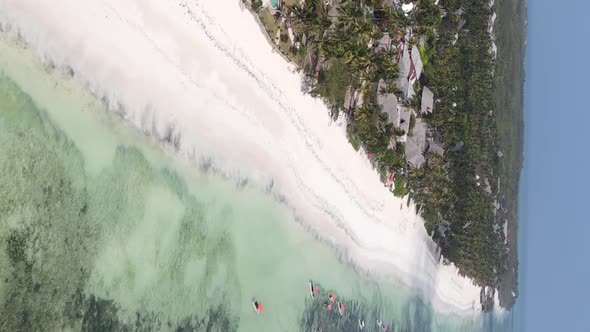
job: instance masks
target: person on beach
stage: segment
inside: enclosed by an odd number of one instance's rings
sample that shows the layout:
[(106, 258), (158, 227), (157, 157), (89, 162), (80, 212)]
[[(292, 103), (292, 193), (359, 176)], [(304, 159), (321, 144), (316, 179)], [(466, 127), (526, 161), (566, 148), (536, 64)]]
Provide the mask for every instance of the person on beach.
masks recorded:
[(332, 311), (332, 303), (328, 302), (325, 302), (323, 305), (324, 310), (328, 311)]
[(262, 313), (263, 309), (263, 304), (255, 299), (256, 298), (252, 298), (252, 302), (255, 312), (259, 314)]
[(387, 327), (385, 324), (383, 324), (381, 320), (377, 320), (377, 324), (384, 332), (387, 331), (388, 328)]
[(343, 303), (339, 301), (338, 302), (338, 308), (340, 315), (343, 315), (345, 310), (345, 307)]

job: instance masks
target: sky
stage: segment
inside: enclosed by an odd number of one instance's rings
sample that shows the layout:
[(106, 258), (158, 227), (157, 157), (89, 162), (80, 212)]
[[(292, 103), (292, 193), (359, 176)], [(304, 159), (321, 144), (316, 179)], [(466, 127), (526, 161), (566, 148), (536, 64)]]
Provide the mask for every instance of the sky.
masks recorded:
[(590, 132), (590, 0), (528, 0), (528, 31), (526, 63), (525, 102), (525, 166), (521, 202), (521, 237), (524, 241), (521, 247), (520, 285), (521, 295), (520, 312), (524, 331), (590, 331), (590, 247), (585, 243), (590, 243), (590, 219), (588, 215), (590, 178), (589, 174), (590, 146), (588, 139)]

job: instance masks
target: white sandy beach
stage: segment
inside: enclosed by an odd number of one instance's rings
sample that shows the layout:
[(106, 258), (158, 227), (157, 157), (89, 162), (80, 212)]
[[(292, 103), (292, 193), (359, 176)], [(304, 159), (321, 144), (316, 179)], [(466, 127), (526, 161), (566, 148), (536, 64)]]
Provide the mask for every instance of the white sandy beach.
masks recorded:
[(64, 0), (58, 1), (0, 0), (0, 21), (4, 30), (16, 31), (48, 62), (71, 67), (77, 77), (96, 94), (107, 99), (111, 107), (146, 133), (152, 135), (178, 137), (179, 153), (199, 163), (208, 162), (231, 177), (244, 178), (283, 197), (306, 227), (325, 241), (338, 248), (355, 264), (371, 275), (395, 279), (418, 293), (440, 313), (471, 315), (480, 312), (479, 298), (480, 290), (469, 279), (459, 276), (456, 267), (441, 265), (433, 252), (434, 247), (412, 205), (407, 206), (406, 201), (395, 197), (385, 188), (363, 153), (354, 151), (345, 136), (345, 124), (331, 122), (323, 102), (301, 93), (300, 76), (280, 55), (274, 53), (252, 15), (241, 7), (241, 0), (158, 1), (152, 0)]

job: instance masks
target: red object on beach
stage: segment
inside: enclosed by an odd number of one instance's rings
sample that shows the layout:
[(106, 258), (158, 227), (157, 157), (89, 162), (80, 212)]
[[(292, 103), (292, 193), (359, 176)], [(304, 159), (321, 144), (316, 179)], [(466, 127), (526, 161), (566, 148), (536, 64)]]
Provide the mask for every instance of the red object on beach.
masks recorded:
[(334, 295), (330, 294), (329, 299), (331, 302), (335, 302), (336, 298)]
[(257, 310), (260, 314), (263, 310), (263, 304), (261, 303), (259, 303)]
[(318, 287), (314, 286), (313, 289), (313, 294), (316, 295), (317, 295), (319, 291)]
[(345, 307), (344, 304), (340, 303), (339, 306), (340, 311), (343, 312), (345, 311)]
[(332, 304), (330, 304), (332, 303), (328, 304), (325, 310), (330, 311), (332, 310)]

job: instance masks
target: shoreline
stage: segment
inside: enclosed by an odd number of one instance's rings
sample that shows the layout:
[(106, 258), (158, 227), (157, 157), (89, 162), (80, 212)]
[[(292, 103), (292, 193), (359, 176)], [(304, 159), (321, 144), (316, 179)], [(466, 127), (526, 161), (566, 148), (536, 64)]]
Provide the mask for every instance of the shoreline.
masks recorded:
[[(500, 138), (499, 145), (504, 153), (501, 176), (507, 181), (502, 187), (506, 197), (507, 239), (509, 251), (509, 268), (498, 291), (500, 305), (509, 309), (513, 306), (519, 294), (518, 285), (518, 266), (519, 262), (518, 243), (519, 214), (518, 197), (520, 179), (522, 171), (524, 156), (524, 82), (525, 78), (524, 55), (526, 51), (526, 0), (498, 0), (496, 11), (498, 15), (495, 28), (498, 44), (498, 54), (494, 78), (496, 103), (504, 107), (498, 107), (497, 124)], [(516, 59), (516, 61), (502, 61), (506, 59)]]
[[(55, 8), (40, 8), (32, 4), (15, 3), (10, 19), (0, 14), (0, 21), (13, 22), (27, 42), (39, 53), (61, 66), (71, 66), (77, 79), (82, 79), (90, 90), (110, 101), (110, 105), (142, 131), (152, 130), (160, 137), (178, 137), (178, 151), (181, 156), (201, 160), (225, 171), (228, 176), (248, 178), (277, 190), (292, 204), (307, 226), (329, 243), (339, 244), (347, 255), (365, 271), (373, 271), (376, 276), (390, 276), (408, 286), (439, 312), (466, 315), (478, 313), (479, 288), (458, 275), (454, 266), (441, 266), (430, 246), (431, 242), (412, 203), (404, 208), (405, 202), (395, 198), (384, 188), (364, 156), (354, 151), (346, 139), (343, 128), (336, 124), (326, 128), (318, 111), (328, 120), (329, 116), (322, 102), (303, 95), (298, 89), (298, 74), (285, 72), (285, 62), (277, 61), (256, 38), (254, 45), (239, 44), (214, 22), (204, 9), (197, 16), (197, 25), (209, 28), (204, 35), (190, 24), (190, 15), (180, 17), (181, 11), (151, 2), (142, 13), (131, 4), (96, 4), (83, 8), (71, 0), (67, 14)], [(211, 11), (224, 14), (252, 30), (254, 26), (232, 9), (221, 10), (222, 4), (204, 4)], [(78, 22), (81, 27), (85, 19), (93, 23), (94, 31), (77, 31), (60, 21)], [(254, 66), (252, 57), (257, 56), (276, 70)], [(183, 38), (199, 40), (192, 48)], [(219, 127), (242, 135), (219, 133)], [(200, 7), (186, 5), (189, 11), (199, 12)], [(285, 76), (280, 89), (277, 76)], [(113, 31), (108, 38), (101, 28)], [(0, 3), (1, 13), (10, 12)], [(106, 15), (100, 19), (92, 10)], [(114, 55), (108, 51), (115, 49), (122, 53)], [(190, 28), (172, 21), (177, 19)], [(74, 16), (65, 21), (64, 14)], [(201, 61), (192, 60), (197, 53)]]
[[(249, 11), (249, 14), (253, 16), (257, 24), (260, 29), (261, 34), (265, 37), (269, 45), (273, 48), (273, 52), (277, 53), (279, 55), (288, 63), (296, 67), (296, 64), (283, 53), (277, 45), (276, 45), (268, 34), (266, 29), (257, 12), (247, 5), (244, 5), (244, 0), (240, 0), (240, 4), (243, 10)], [(264, 9), (259, 9), (262, 10)]]

